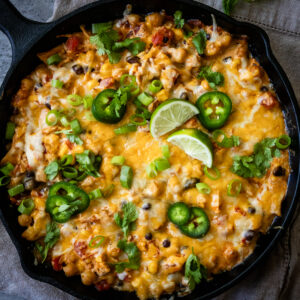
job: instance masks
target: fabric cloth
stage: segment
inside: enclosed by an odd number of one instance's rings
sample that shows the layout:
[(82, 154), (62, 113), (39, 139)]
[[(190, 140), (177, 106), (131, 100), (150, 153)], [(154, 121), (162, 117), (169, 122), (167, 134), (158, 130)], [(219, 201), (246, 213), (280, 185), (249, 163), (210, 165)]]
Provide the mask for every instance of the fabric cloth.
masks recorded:
[[(243, 280), (238, 284), (223, 294), (215, 298), (215, 300), (253, 300), (298, 299), (300, 294), (300, 217), (298, 217), (299, 208), (298, 207), (291, 225), (270, 255)], [(251, 3), (240, 0), (232, 16), (243, 21), (251, 22), (260, 26), (266, 30), (270, 38), (273, 51), (291, 81), (299, 104), (300, 96), (300, 54), (300, 24), (299, 20), (300, 10), (300, 0), (262, 0)], [(18, 255), (2, 224), (0, 224), (0, 263), (2, 267), (0, 271), (0, 291), (20, 299), (33, 299), (46, 300), (50, 299), (65, 300), (71, 300), (75, 298), (47, 284), (36, 281), (27, 276), (21, 268)], [(54, 20), (81, 6), (95, 1), (93, 0), (55, 0), (53, 13), (49, 21)], [(199, 0), (198, 1), (222, 10), (222, 0)]]

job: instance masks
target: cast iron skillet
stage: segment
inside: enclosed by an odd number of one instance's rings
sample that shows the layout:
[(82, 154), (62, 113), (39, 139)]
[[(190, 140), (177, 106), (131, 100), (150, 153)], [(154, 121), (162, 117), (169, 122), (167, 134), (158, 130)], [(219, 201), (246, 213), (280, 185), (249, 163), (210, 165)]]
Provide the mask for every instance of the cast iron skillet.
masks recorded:
[[(248, 34), (250, 49), (253, 55), (265, 69), (273, 83), (285, 115), (287, 130), (292, 139), (290, 159), (292, 171), (289, 178), (287, 194), (282, 206), (282, 216), (275, 219), (267, 235), (261, 237), (253, 254), (232, 270), (215, 276), (213, 280), (207, 283), (203, 283), (191, 294), (184, 299), (206, 299), (221, 293), (236, 283), (266, 256), (287, 227), (295, 210), (297, 197), (299, 190), (300, 147), (299, 142), (299, 111), (293, 90), (285, 74), (272, 53), (267, 35), (262, 29), (251, 24), (239, 22), (209, 7), (191, 0), (130, 0), (126, 1), (118, 0), (105, 0), (88, 5), (54, 22), (47, 24), (43, 24), (31, 21), (21, 16), (15, 8), (6, 0), (0, 0), (0, 27), (9, 38), (12, 45), (13, 55), (12, 63), (0, 91), (0, 135), (4, 136), (5, 125), (11, 113), (10, 104), (11, 97), (19, 88), (20, 80), (28, 74), (40, 63), (35, 53), (48, 50), (66, 40), (55, 38), (60, 34), (79, 31), (79, 25), (112, 20), (121, 17), (126, 3), (131, 3), (133, 7), (133, 12), (145, 14), (154, 11), (166, 10), (168, 14), (173, 14), (175, 10), (181, 9), (185, 18), (199, 18), (206, 24), (211, 24), (211, 14), (216, 15), (217, 24), (234, 34)], [(82, 284), (79, 276), (68, 278), (61, 272), (55, 272), (51, 267), (43, 265), (35, 266), (32, 252), (32, 244), (21, 237), (21, 233), (24, 229), (19, 226), (17, 220), (17, 210), (10, 205), (6, 191), (3, 187), (0, 191), (1, 198), (0, 205), (0, 216), (8, 232), (18, 251), (23, 269), (32, 278), (51, 284), (73, 295), (83, 299), (97, 299), (101, 298), (120, 299), (137, 299), (132, 293), (127, 293), (111, 290), (100, 293), (92, 287), (87, 287)], [(3, 137), (0, 141), (0, 152), (1, 158), (5, 153), (5, 142)]]

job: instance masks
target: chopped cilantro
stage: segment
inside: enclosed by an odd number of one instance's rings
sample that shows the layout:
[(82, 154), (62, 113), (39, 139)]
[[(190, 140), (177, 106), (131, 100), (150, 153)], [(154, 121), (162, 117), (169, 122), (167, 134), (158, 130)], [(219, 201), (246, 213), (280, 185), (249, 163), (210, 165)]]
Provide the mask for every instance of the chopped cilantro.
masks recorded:
[(87, 174), (94, 177), (99, 177), (100, 175), (98, 171), (100, 166), (101, 160), (101, 156), (95, 156), (95, 155), (92, 151), (88, 150), (85, 150), (84, 152), (76, 154), (76, 160), (80, 166), (81, 171), (83, 171)]
[(182, 12), (178, 10), (178, 12), (177, 10), (174, 14), (174, 23), (176, 28), (183, 28), (185, 21), (186, 20), (182, 19)]
[(206, 45), (206, 33), (202, 28), (199, 33), (193, 37), (192, 41), (197, 51), (200, 55), (204, 54), (204, 52)]
[(116, 42), (113, 47), (114, 51), (122, 51), (126, 49), (128, 49), (131, 53), (134, 57), (135, 56), (139, 53), (145, 49), (146, 43), (142, 41), (140, 41), (142, 40), (138, 37), (130, 39), (128, 38), (120, 42)]
[(112, 22), (107, 22), (105, 23), (100, 23), (92, 24), (92, 33), (95, 34), (99, 34), (112, 28), (113, 24)]
[(52, 161), (44, 170), (45, 174), (47, 175), (47, 179), (49, 180), (53, 180), (57, 175), (59, 171), (60, 167), (58, 162), (55, 160), (56, 161)]
[(138, 212), (135, 205), (131, 202), (128, 202), (122, 206), (123, 216), (123, 217), (118, 213), (115, 214), (114, 217), (116, 224), (121, 227), (122, 230), (124, 234), (124, 235), (126, 239), (129, 233), (133, 228), (133, 225), (136, 220), (138, 217)]
[(209, 66), (206, 66), (202, 67), (197, 77), (200, 79), (203, 78), (207, 80), (209, 84), (210, 87), (214, 89), (217, 87), (215, 86), (222, 86), (224, 83), (224, 77), (221, 73), (212, 71), (211, 67)]

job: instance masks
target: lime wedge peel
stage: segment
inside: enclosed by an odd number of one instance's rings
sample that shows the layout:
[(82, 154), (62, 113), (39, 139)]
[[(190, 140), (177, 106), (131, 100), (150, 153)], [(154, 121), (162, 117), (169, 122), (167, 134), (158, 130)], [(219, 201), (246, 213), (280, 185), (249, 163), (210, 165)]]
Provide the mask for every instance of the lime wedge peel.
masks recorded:
[(150, 131), (153, 137), (156, 138), (165, 134), (180, 126), (188, 120), (200, 112), (197, 107), (188, 101), (176, 99), (171, 99), (173, 100), (168, 100), (159, 105), (153, 113), (151, 117), (150, 124)]
[(190, 156), (195, 159), (202, 161), (207, 167), (211, 168), (213, 164), (213, 147), (211, 142), (209, 138), (206, 134), (199, 130), (193, 129), (182, 129), (172, 134), (168, 137), (167, 141), (177, 146)]

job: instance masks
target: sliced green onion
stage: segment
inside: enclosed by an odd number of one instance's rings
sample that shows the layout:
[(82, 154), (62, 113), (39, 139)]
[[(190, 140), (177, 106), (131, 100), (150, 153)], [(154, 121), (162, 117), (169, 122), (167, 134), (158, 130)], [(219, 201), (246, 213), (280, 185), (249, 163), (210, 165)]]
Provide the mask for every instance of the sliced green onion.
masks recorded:
[(18, 207), (18, 211), (22, 214), (30, 215), (30, 214), (33, 210), (35, 206), (34, 202), (33, 200), (29, 198), (30, 199), (24, 199), (20, 204)]
[(208, 184), (204, 183), (197, 183), (196, 186), (197, 189), (200, 193), (205, 194), (210, 194), (211, 190), (211, 189)]
[(9, 161), (7, 164), (0, 168), (0, 171), (5, 175), (9, 175), (14, 168), (14, 167)]
[(125, 158), (122, 156), (114, 156), (111, 160), (111, 164), (116, 165), (123, 165), (125, 161)]
[(74, 94), (70, 95), (68, 95), (67, 98), (68, 103), (72, 105), (73, 106), (78, 106), (82, 104), (83, 102), (83, 100), (81, 96)]
[(124, 125), (118, 128), (114, 129), (115, 134), (118, 135), (126, 134), (132, 132), (136, 131), (137, 130), (137, 126), (134, 124), (129, 123), (129, 124)]
[(130, 118), (130, 120), (132, 124), (140, 126), (148, 124), (147, 123), (147, 122), (143, 114), (137, 114), (137, 113), (133, 115)]
[(53, 79), (51, 83), (52, 87), (57, 88), (59, 89), (63, 87), (64, 84), (65, 83), (57, 79)]
[(84, 96), (82, 100), (83, 102), (84, 108), (88, 109), (91, 108), (93, 101), (93, 97), (91, 95), (88, 95)]
[(170, 168), (170, 164), (168, 160), (164, 156), (163, 158), (159, 158), (154, 160), (155, 168), (156, 166), (157, 171), (162, 171), (167, 169)]
[(52, 126), (56, 125), (60, 118), (60, 113), (56, 110), (51, 110), (47, 113), (46, 118), (46, 123), (48, 126)]
[(17, 185), (13, 187), (8, 190), (8, 194), (12, 197), (17, 195), (21, 193), (25, 190), (24, 187), (24, 185), (22, 184), (18, 184), (20, 185)]
[(10, 176), (4, 175), (6, 176), (2, 176), (0, 179), (0, 186), (5, 186), (9, 184), (11, 179)]
[(104, 198), (108, 198), (113, 192), (114, 190), (114, 186), (115, 188), (114, 184), (110, 184), (109, 186), (102, 190), (102, 193)]
[(8, 122), (6, 126), (6, 128), (5, 139), (9, 140), (13, 140), (12, 139), (14, 135), (15, 129), (16, 126), (15, 123), (11, 122)]
[(120, 182), (122, 186), (123, 187), (129, 189), (130, 189), (132, 184), (133, 178), (133, 172), (131, 167), (127, 166), (122, 166), (120, 176)]
[(99, 235), (97, 236), (96, 236), (90, 240), (89, 245), (90, 248), (97, 248), (104, 242), (105, 238), (104, 236)]
[(74, 134), (80, 134), (82, 131), (79, 121), (76, 119), (75, 119), (70, 122), (70, 126)]
[(162, 153), (165, 158), (169, 158), (170, 157), (170, 153), (168, 145), (162, 145), (161, 147)]
[(154, 100), (154, 98), (150, 95), (145, 92), (141, 93), (137, 98), (143, 105), (147, 106), (153, 102)]
[(241, 191), (242, 187), (242, 182), (240, 180), (236, 179), (232, 180), (231, 180), (227, 186), (227, 195), (233, 197), (235, 197), (239, 195)]
[(65, 168), (64, 166), (62, 173), (65, 178), (73, 179), (77, 177), (78, 176), (78, 172), (76, 168), (75, 167), (67, 166)]
[(55, 54), (53, 55), (49, 57), (48, 56), (47, 63), (49, 65), (51, 65), (59, 63), (62, 59), (59, 54)]
[(130, 87), (136, 84), (136, 77), (134, 75), (124, 74), (123, 74), (120, 79), (120, 83), (121, 87), (128, 87), (128, 86)]
[(60, 165), (64, 167), (64, 166), (68, 166), (68, 165), (72, 164), (73, 160), (73, 156), (70, 154), (66, 154), (68, 155), (65, 155), (61, 158), (60, 163)]
[(150, 85), (149, 88), (149, 89), (152, 93), (156, 93), (160, 91), (161, 90), (163, 86), (160, 80), (153, 80)]
[(214, 166), (209, 170), (212, 170), (215, 174), (215, 176), (210, 173), (209, 172), (207, 166), (204, 167), (204, 172), (207, 177), (212, 180), (216, 180), (220, 178), (221, 176), (220, 171)]
[(100, 188), (98, 188), (94, 190), (89, 193), (89, 196), (90, 200), (99, 199), (97, 198), (102, 198), (103, 196), (101, 191)]
[(279, 136), (276, 140), (276, 147), (279, 149), (285, 149), (289, 147), (291, 143), (291, 138), (287, 135), (284, 134), (284, 135)]
[(155, 165), (154, 162), (151, 162), (148, 166), (147, 164), (146, 170), (146, 174), (147, 172), (148, 177), (152, 178), (157, 176), (158, 173)]
[(84, 171), (83, 173), (79, 175), (76, 179), (77, 181), (81, 181), (85, 179), (87, 176), (87, 175)]
[(60, 119), (61, 124), (65, 127), (69, 126), (70, 123), (69, 122), (66, 116), (62, 116)]

